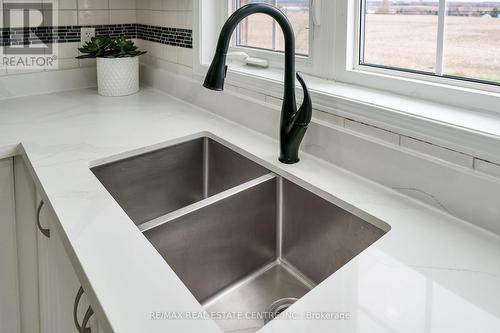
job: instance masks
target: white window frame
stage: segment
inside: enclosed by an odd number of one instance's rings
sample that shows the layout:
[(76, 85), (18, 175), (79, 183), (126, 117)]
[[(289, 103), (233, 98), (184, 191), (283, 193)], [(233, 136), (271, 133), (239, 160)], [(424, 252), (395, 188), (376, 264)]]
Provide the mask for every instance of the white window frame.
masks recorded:
[[(360, 17), (360, 8), (361, 0), (322, 0), (320, 4), (320, 26), (311, 26), (313, 37), (310, 41), (310, 54), (308, 58), (297, 56), (297, 70), (328, 80), (344, 83), (371, 88), (473, 110), (499, 114), (500, 87), (486, 84), (430, 75), (407, 72), (399, 70), (380, 68), (359, 64)], [(229, 15), (229, 5), (231, 0), (195, 0), (194, 5), (194, 45), (194, 72), (201, 76), (205, 74), (214, 53), (220, 29)], [(281, 70), (283, 62), (283, 54), (278, 52), (231, 46), (230, 51), (243, 51), (253, 57), (267, 58), (272, 68)], [(270, 90), (279, 91), (263, 72), (262, 83), (258, 83), (259, 75), (254, 73), (248, 75), (249, 87), (268, 84)], [(234, 77), (240, 83), (246, 80), (242, 72), (236, 69)], [(440, 25), (444, 30), (444, 18), (440, 18)]]
[[(233, 35), (233, 39), (228, 52), (244, 52), (253, 57), (266, 59), (268, 62), (270, 67), (275, 68), (283, 68), (283, 53), (271, 50), (261, 49), (236, 45), (236, 35), (237, 31), (236, 29)], [(313, 24), (312, 15), (309, 16), (309, 53), (307, 56), (301, 55), (296, 55), (296, 66), (299, 70), (311, 73), (314, 73), (313, 62), (315, 51), (315, 41), (314, 37), (315, 33), (315, 25)], [(225, 10), (228, 16), (232, 13), (235, 0), (228, 0), (223, 2), (227, 5)], [(310, 6), (313, 1), (310, 0)]]
[[(332, 22), (326, 17), (322, 17), (324, 10), (317, 11), (321, 25), (315, 25), (312, 18), (314, 6), (318, 6), (325, 7), (325, 3), (332, 2), (328, 0), (310, 0), (310, 6), (309, 56), (296, 55), (296, 69), (300, 71), (320, 77), (329, 78), (333, 77), (333, 62), (328, 60), (328, 65), (323, 65), (327, 62), (324, 58), (331, 54), (333, 47), (333, 43), (334, 31)], [(260, 49), (235, 45), (236, 29), (233, 35), (233, 41), (230, 46), (228, 52), (244, 52), (252, 57), (267, 59), (270, 67), (276, 69), (283, 69), (284, 57), (283, 53), (270, 50)], [(232, 7), (235, 0), (223, 0), (218, 5), (222, 14), (218, 18), (217, 25), (221, 27), (232, 12)], [(333, 4), (326, 4), (327, 7), (333, 8)]]
[(358, 29), (355, 33), (355, 37), (357, 41), (353, 55), (354, 57), (354, 69), (375, 73), (394, 75), (409, 78), (419, 79), (431, 82), (447, 84), (467, 88), (490, 91), (496, 93), (500, 93), (500, 84), (489, 83), (485, 80), (447, 75), (445, 69), (445, 55), (447, 8), (447, 0), (439, 0), (436, 47), (435, 73), (429, 72), (429, 73), (414, 71), (410, 69), (398, 68), (384, 68), (384, 66), (377, 67), (376, 64), (361, 64), (361, 43), (364, 39), (363, 32), (363, 22), (361, 17), (362, 13), (361, 3), (366, 0), (356, 1), (355, 11), (358, 16), (355, 22)]
[[(407, 71), (397, 69), (383, 68), (360, 64), (360, 43), (362, 31), (361, 12), (361, 0), (352, 1), (342, 0), (336, 2), (337, 9), (335, 32), (335, 60), (334, 80), (393, 92), (414, 97), (426, 99), (445, 104), (451, 104), (467, 108), (496, 112), (500, 112), (498, 105), (500, 97), (500, 86), (461, 79)], [(436, 69), (438, 73), (443, 73), (443, 64), (445, 25), (445, 0), (440, 0), (438, 20), (438, 45), (436, 57)]]

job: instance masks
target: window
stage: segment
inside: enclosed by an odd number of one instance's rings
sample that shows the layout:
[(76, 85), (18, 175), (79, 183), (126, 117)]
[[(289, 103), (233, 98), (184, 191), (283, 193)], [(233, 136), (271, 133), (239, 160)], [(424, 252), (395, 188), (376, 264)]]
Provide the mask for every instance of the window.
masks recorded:
[[(195, 31), (201, 38), (194, 38), (197, 71), (202, 75), (210, 63), (217, 43), (218, 30), (234, 10), (249, 3), (264, 2), (277, 6), (288, 15), (296, 34), (296, 69), (329, 81), (318, 81), (326, 89), (345, 89), (333, 82), (371, 88), (466, 108), (499, 112), (498, 105), (500, 98), (500, 0), (252, 0), (198, 0), (194, 2), (196, 15), (200, 14), (200, 20), (195, 22)], [(236, 30), (230, 52), (243, 51), (251, 57), (268, 59), (270, 70), (266, 72), (235, 62), (229, 66), (233, 83), (247, 88), (258, 89), (265, 84), (265, 89), (282, 89), (272, 83), (283, 68), (283, 50), (281, 28), (267, 15), (254, 14), (243, 20)]]
[(446, 78), (454, 78), (500, 85), (500, 0), (489, 1), (455, 0), (363, 0), (361, 8), (361, 26), (359, 64), (368, 66), (418, 72)]
[[(269, 16), (264, 14), (256, 14), (250, 16), (241, 22), (237, 29), (236, 36), (236, 46), (247, 47), (284, 52), (283, 37), (282, 32), (276, 21)], [(233, 11), (247, 4), (251, 3), (264, 2), (276, 6), (285, 13), (292, 24), (296, 39), (296, 54), (306, 56), (309, 54), (309, 25), (310, 21), (309, 8), (309, 0), (235, 0), (233, 6)]]

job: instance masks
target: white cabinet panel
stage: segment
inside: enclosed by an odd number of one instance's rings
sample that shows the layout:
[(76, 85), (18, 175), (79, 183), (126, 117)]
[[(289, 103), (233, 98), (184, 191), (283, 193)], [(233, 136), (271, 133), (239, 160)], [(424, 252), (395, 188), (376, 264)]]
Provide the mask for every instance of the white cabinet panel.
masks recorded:
[[(73, 313), (75, 297), (81, 285), (63, 245), (59, 232), (57, 219), (48, 204), (40, 205), (42, 199), (37, 193), (33, 180), (21, 157), (16, 157), (12, 159), (0, 160), (0, 333), (79, 333), (74, 322)], [(82, 295), (78, 308), (78, 322), (81, 324), (89, 305), (86, 295)], [(105, 333), (93, 314), (88, 325), (93, 333)]]
[[(41, 328), (41, 333), (78, 333), (73, 320), (73, 307), (76, 294), (80, 287), (80, 283), (69, 259), (66, 253), (56, 228), (56, 220), (50, 208), (44, 205), (40, 212), (40, 223), (42, 227), (50, 230), (50, 239), (40, 232), (38, 234), (39, 270), (40, 306)], [(79, 307), (80, 323), (83, 316), (84, 308), (87, 304), (84, 295)]]
[(21, 157), (14, 157), (14, 164), (15, 209), (16, 219), (16, 233), (18, 260), (19, 293), (21, 333), (39, 333), (38, 264), (38, 255), (36, 217), (35, 186), (29, 173)]
[(17, 252), (15, 214), (14, 189), (13, 159), (0, 160), (0, 333), (20, 333), (20, 320), (19, 303), (18, 280)]

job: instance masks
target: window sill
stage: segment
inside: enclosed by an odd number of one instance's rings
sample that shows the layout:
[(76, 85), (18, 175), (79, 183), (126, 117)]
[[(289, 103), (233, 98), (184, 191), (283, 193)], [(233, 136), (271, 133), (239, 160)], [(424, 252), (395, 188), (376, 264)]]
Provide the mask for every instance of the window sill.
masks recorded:
[[(306, 80), (310, 90), (314, 109), (378, 127), (400, 134), (408, 136), (500, 164), (500, 116), (496, 114), (477, 111), (438, 103), (359, 86), (331, 81), (306, 75)], [(226, 82), (232, 85), (276, 98), (281, 98), (283, 93), (282, 79), (283, 75), (282, 70), (253, 68), (248, 66), (237, 66), (231, 65)], [(297, 100), (300, 105), (302, 97), (302, 90), (297, 86)]]

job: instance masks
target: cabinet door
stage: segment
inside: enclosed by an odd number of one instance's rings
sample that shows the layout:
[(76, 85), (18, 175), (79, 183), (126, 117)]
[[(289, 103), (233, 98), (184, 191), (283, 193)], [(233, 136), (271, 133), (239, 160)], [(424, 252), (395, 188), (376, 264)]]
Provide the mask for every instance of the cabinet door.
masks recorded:
[(15, 216), (13, 159), (0, 160), (0, 333), (20, 333), (21, 328), (20, 320), (19, 305), (17, 252), (16, 231)]
[[(40, 319), (41, 333), (79, 333), (76, 328), (73, 318), (73, 310), (75, 297), (77, 292), (80, 287), (80, 282), (67, 255), (61, 239), (57, 230), (56, 219), (50, 208), (45, 205), (40, 209), (40, 223), (43, 229), (50, 229), (50, 238), (40, 231), (38, 235), (39, 269), (40, 309)], [(84, 295), (81, 299), (79, 307), (79, 323), (81, 321), (88, 305)]]
[(14, 176), (16, 228), (16, 235), (18, 259), (18, 274), (20, 319), (21, 333), (39, 333), (38, 263), (36, 215), (35, 186), (31, 177), (21, 157), (14, 157)]
[(90, 322), (90, 326), (92, 333), (108, 333), (112, 331), (105, 329), (103, 324), (99, 320), (94, 313), (94, 317), (91, 323)]

